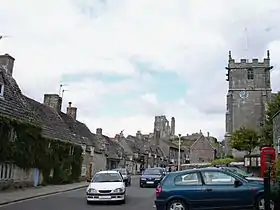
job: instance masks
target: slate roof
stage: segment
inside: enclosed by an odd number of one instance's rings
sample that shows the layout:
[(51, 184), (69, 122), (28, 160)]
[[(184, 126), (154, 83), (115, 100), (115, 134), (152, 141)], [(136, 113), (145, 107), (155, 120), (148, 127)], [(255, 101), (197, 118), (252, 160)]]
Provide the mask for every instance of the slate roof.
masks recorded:
[(70, 116), (62, 112), (58, 112), (59, 115), (66, 125), (69, 130), (75, 138), (80, 144), (84, 144), (88, 145), (95, 146), (96, 139), (87, 126), (83, 123), (77, 120), (75, 120)]
[(123, 149), (126, 155), (133, 155), (134, 151), (133, 150), (134, 145), (133, 147), (133, 142), (128, 140), (125, 138), (120, 138), (118, 142)]
[(75, 136), (73, 136), (71, 132), (67, 127), (67, 126), (62, 119), (58, 113), (52, 108), (38, 102), (32, 99), (25, 96), (23, 96), (28, 103), (32, 110), (34, 112), (38, 115), (42, 129), (42, 135), (45, 137), (56, 140), (71, 141), (71, 142), (80, 143)]
[(153, 138), (148, 136), (149, 135), (143, 135), (144, 138), (137, 138), (134, 136), (130, 135), (125, 139), (126, 143), (134, 153), (145, 154), (150, 154), (148, 153), (156, 154), (160, 156), (164, 156), (163, 152), (160, 147), (158, 149), (157, 146), (156, 146)]
[(102, 142), (105, 147), (105, 154), (106, 154), (108, 159), (119, 159), (123, 157), (124, 151), (120, 144), (116, 141), (109, 138), (108, 136), (103, 135), (98, 138), (103, 140), (102, 141)]
[(200, 138), (200, 137), (204, 135), (200, 133), (195, 133), (193, 134), (181, 137), (182, 142), (182, 146), (186, 147), (190, 147), (194, 144), (196, 140)]
[[(0, 97), (0, 115), (7, 116), (24, 121), (32, 123), (38, 125), (42, 128), (42, 135), (48, 138), (66, 141), (70, 141), (75, 143), (88, 145), (95, 146), (97, 139), (94, 134), (92, 134), (85, 124), (75, 120), (66, 114), (62, 112), (57, 112), (53, 109), (47, 106), (28, 97), (23, 95), (16, 81), (12, 76), (8, 75), (2, 65), (0, 65), (0, 83), (4, 85), (4, 93), (3, 97)], [(95, 149), (98, 151), (98, 148)]]
[(0, 83), (4, 84), (4, 93), (3, 97), (0, 97), (0, 114), (4, 116), (8, 116), (16, 119), (28, 122), (34, 124), (38, 124), (39, 120), (36, 114), (32, 110), (29, 106), (29, 105), (22, 93), (17, 83), (10, 75), (6, 74), (6, 70), (1, 66), (0, 67)]

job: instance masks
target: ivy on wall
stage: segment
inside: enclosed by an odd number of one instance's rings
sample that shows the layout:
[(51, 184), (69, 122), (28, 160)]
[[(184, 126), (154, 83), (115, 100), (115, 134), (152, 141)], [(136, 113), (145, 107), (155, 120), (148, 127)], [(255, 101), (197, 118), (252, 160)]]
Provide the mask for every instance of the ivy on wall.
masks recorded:
[[(56, 140), (48, 139), (41, 136), (42, 129), (39, 125), (34, 125), (7, 117), (0, 116), (0, 162), (10, 161), (14, 161), (17, 166), (25, 169), (32, 168), (38, 168), (43, 174), (45, 184), (46, 183), (51, 183), (55, 184), (62, 183), (70, 183), (79, 179), (81, 173), (82, 161), (82, 150), (81, 146), (73, 144), (73, 143)], [(50, 178), (50, 173), (53, 169), (53, 174)]]

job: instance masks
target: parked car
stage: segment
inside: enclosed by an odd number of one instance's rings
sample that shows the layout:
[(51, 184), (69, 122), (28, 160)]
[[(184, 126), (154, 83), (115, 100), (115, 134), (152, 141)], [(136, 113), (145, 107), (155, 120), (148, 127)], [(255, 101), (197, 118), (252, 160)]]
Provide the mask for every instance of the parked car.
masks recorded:
[(141, 188), (148, 186), (155, 187), (158, 185), (165, 175), (164, 169), (162, 168), (149, 168), (145, 170), (144, 171), (140, 178), (139, 184)]
[(247, 172), (239, 168), (235, 167), (221, 167), (222, 169), (227, 171), (227, 170), (231, 172), (235, 173), (241, 176), (250, 181), (259, 181), (263, 182), (264, 181), (263, 178), (255, 176), (251, 173), (247, 173)]
[[(167, 175), (158, 186), (156, 190), (156, 197), (155, 204), (158, 210), (169, 210), (178, 209), (182, 210), (193, 209), (201, 209), (205, 210), (210, 209), (250, 209), (254, 208), (258, 210), (264, 209), (264, 186), (263, 182), (251, 182), (240, 176), (234, 173), (217, 168), (210, 168), (190, 169), (184, 171), (174, 172)], [(271, 200), (270, 205), (272, 210), (276, 209), (274, 203), (275, 201)]]
[(118, 168), (113, 170), (120, 172), (123, 178), (126, 185), (126, 186), (130, 186), (131, 184), (131, 175), (127, 169), (125, 168)]
[(124, 204), (126, 201), (126, 189), (124, 181), (120, 173), (116, 171), (100, 171), (95, 174), (91, 182), (87, 188), (86, 193), (87, 199), (87, 203), (89, 203), (99, 201), (118, 201)]

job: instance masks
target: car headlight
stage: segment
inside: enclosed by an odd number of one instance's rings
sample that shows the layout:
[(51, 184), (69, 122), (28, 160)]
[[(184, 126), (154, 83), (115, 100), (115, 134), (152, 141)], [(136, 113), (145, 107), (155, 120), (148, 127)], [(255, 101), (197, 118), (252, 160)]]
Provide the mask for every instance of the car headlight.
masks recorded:
[(116, 188), (118, 189), (113, 190), (113, 192), (118, 193), (124, 192), (124, 189), (122, 188)]
[(141, 178), (141, 180), (146, 180), (146, 178)]
[(88, 188), (90, 189), (87, 189), (87, 193), (97, 193), (97, 190), (92, 188)]

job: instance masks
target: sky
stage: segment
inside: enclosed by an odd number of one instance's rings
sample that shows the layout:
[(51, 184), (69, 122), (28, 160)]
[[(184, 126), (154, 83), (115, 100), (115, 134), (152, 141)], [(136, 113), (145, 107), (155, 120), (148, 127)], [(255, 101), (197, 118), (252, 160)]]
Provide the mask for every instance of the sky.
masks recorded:
[(259, 1), (253, 0), (237, 0), (233, 1), (217, 0), (75, 0), (50, 0), (46, 1), (30, 0), (21, 1), (10, 0), (0, 2), (0, 35), (9, 36), (0, 41), (0, 53), (8, 53), (15, 58), (15, 66), (13, 74), (24, 94), (42, 102), (44, 93), (59, 93), (59, 86), (63, 83), (63, 112), (70, 101), (78, 108), (77, 119), (85, 123), (93, 132), (100, 127), (105, 135), (113, 136), (123, 130), (125, 135), (133, 135), (139, 130), (143, 133), (149, 133), (153, 131), (154, 115), (165, 115), (169, 119), (174, 116), (176, 120), (176, 132), (184, 135), (201, 131), (217, 137), (221, 141), (225, 132), (225, 116), (227, 85), (225, 73), (228, 59), (228, 51), (232, 50), (232, 57), (237, 60), (241, 58), (258, 58), (262, 60), (266, 55), (266, 49), (270, 50), (271, 63), (275, 68), (271, 71), (273, 92), (280, 90), (280, 0)]

